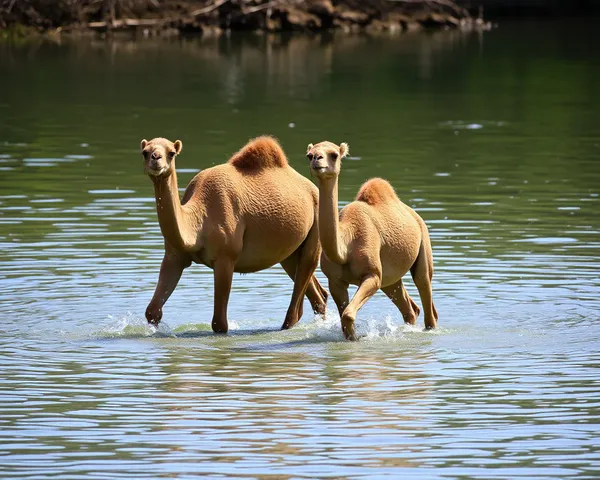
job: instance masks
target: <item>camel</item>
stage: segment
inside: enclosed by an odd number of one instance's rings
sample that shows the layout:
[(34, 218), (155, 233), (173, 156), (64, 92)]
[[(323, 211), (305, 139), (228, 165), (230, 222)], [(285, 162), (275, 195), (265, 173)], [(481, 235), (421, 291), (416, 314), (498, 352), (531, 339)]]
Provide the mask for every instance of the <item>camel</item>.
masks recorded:
[[(422, 218), (412, 209), (400, 201), (393, 188), (386, 180), (379, 178), (370, 179), (361, 186), (355, 200), (346, 206), (338, 213), (338, 178), (341, 167), (341, 159), (349, 153), (349, 146), (344, 142), (338, 146), (330, 142), (322, 142), (315, 145), (309, 143), (307, 151), (311, 175), (317, 178), (319, 193), (319, 234), (322, 248), (321, 267), (329, 282), (329, 290), (339, 311), (343, 332), (347, 340), (356, 340), (355, 321), (359, 309), (380, 289), (388, 296), (400, 311), (406, 323), (414, 325), (420, 312), (419, 308), (408, 294), (402, 282), (402, 277), (410, 270), (424, 308), (426, 330), (436, 328), (438, 316), (432, 298), (433, 258), (428, 230)], [(349, 283), (359, 287), (350, 302), (348, 295)]]
[(193, 263), (203, 264), (214, 270), (214, 307), (211, 330), (216, 333), (228, 333), (227, 308), (234, 272), (246, 273), (260, 271), (279, 263), (294, 282), (292, 297), (281, 329), (289, 329), (302, 317), (302, 300), (306, 294), (315, 313), (324, 315), (328, 295), (313, 274), (317, 266), (320, 253), (317, 218), (318, 214), (318, 191), (312, 182), (295, 171), (289, 164), (279, 143), (273, 137), (261, 136), (249, 142), (227, 162), (202, 171), (191, 180), (180, 201), (175, 164), (176, 157), (182, 152), (182, 142), (178, 140), (173, 143), (163, 137), (140, 141), (146, 175), (153, 181), (159, 225), (164, 239), (165, 251), (155, 292), (145, 312), (148, 322), (156, 326), (162, 319), (162, 308), (176, 287), (184, 270)]

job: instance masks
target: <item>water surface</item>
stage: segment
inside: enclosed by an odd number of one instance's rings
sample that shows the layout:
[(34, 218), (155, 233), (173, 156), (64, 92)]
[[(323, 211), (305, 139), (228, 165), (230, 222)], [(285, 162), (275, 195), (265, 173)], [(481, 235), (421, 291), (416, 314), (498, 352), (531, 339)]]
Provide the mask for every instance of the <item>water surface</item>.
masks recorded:
[[(485, 34), (446, 32), (395, 37), (261, 36), (175, 41), (29, 43), (0, 46), (0, 309), (0, 478), (303, 478), (408, 478), (415, 479), (598, 478), (600, 471), (599, 425), (600, 421), (600, 307), (598, 269), (600, 257), (600, 61), (595, 47), (600, 39), (592, 22), (507, 24)], [(230, 335), (212, 336), (212, 272), (204, 267), (190, 267), (167, 305), (159, 331), (147, 326), (142, 315), (154, 289), (163, 250), (151, 183), (143, 174), (139, 140), (159, 136), (184, 141), (178, 164), (182, 188), (197, 171), (224, 161), (249, 138), (266, 132), (278, 135), (294, 167), (307, 176), (305, 145), (327, 139), (350, 144), (352, 156), (344, 162), (340, 185), (340, 203), (350, 202), (363, 181), (374, 176), (389, 178), (404, 201), (417, 209), (430, 227), (435, 259), (434, 297), (440, 316), (439, 329), (430, 333), (403, 325), (400, 314), (383, 294), (376, 295), (359, 314), (358, 331), (366, 336), (358, 343), (344, 342), (332, 302), (326, 321), (306, 313), (296, 329), (279, 332), (291, 293), (291, 283), (281, 268), (235, 277), (229, 311)], [(409, 293), (419, 302), (417, 292), (408, 279)]]

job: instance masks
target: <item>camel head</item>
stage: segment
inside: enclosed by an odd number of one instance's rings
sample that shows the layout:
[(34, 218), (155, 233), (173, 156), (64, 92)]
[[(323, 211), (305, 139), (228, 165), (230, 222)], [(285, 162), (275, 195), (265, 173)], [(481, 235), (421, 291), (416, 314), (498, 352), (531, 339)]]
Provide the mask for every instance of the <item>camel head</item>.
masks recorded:
[(342, 143), (338, 146), (331, 142), (326, 141), (313, 145), (312, 143), (308, 145), (306, 154), (309, 161), (309, 167), (312, 175), (320, 179), (325, 179), (337, 177), (339, 175), (341, 167), (341, 159), (345, 157), (349, 152), (349, 147), (346, 143)]
[(144, 164), (145, 172), (152, 178), (166, 177), (171, 174), (174, 168), (174, 163), (175, 157), (182, 151), (182, 143), (179, 139), (173, 143), (164, 138), (155, 138), (149, 141), (143, 139), (140, 144), (142, 156), (144, 157)]

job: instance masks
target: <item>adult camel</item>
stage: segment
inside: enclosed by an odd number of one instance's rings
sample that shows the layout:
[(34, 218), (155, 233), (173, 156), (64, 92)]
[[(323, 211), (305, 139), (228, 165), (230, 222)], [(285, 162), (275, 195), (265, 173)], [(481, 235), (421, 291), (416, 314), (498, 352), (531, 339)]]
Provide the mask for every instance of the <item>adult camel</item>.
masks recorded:
[(182, 152), (182, 141), (172, 142), (164, 138), (141, 141), (141, 150), (144, 160), (145, 171), (153, 182), (159, 223), (165, 242), (165, 251), (155, 292), (146, 310), (146, 318), (151, 324), (158, 325), (162, 317), (162, 307), (176, 287), (184, 269), (190, 266), (192, 262), (203, 264), (214, 270), (214, 306), (212, 328), (215, 333), (228, 332), (227, 307), (234, 272), (246, 273), (259, 271), (280, 263), (294, 282), (292, 297), (281, 329), (291, 328), (302, 317), (302, 301), (305, 293), (315, 313), (325, 314), (327, 294), (314, 276), (320, 253), (317, 218), (318, 214), (318, 192), (315, 186), (290, 166), (279, 143), (273, 137), (261, 136), (249, 142), (226, 163), (202, 171), (191, 180), (180, 201), (175, 164), (176, 157)]

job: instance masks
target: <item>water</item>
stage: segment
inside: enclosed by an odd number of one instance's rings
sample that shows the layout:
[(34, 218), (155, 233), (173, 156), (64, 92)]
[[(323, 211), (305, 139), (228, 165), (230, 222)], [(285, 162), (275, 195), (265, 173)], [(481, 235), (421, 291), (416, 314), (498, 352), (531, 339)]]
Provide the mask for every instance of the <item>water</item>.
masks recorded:
[[(0, 309), (0, 478), (303, 478), (408, 478), (415, 479), (598, 478), (600, 472), (599, 424), (600, 420), (599, 342), (600, 178), (600, 65), (597, 30), (591, 22), (509, 24), (483, 35), (452, 32), (399, 37), (239, 37), (171, 42), (73, 42), (0, 46)], [(327, 320), (307, 314), (293, 331), (280, 332), (292, 285), (281, 268), (235, 277), (229, 312), (231, 332), (227, 337), (211, 335), (212, 275), (206, 267), (190, 267), (167, 305), (160, 330), (148, 326), (142, 316), (153, 291), (163, 251), (150, 181), (144, 176), (138, 141), (160, 135), (184, 141), (178, 164), (182, 188), (201, 169), (223, 161), (250, 137), (267, 132), (279, 136), (294, 166), (306, 176), (305, 145), (326, 139), (350, 144), (352, 157), (345, 161), (339, 187), (342, 204), (351, 200), (362, 182), (372, 176), (388, 177), (404, 200), (418, 210), (430, 227), (435, 259), (434, 296), (440, 316), (439, 329), (430, 333), (403, 325), (400, 314), (382, 293), (374, 297), (359, 314), (358, 331), (366, 337), (358, 343), (344, 342), (332, 302)], [(420, 303), (411, 281), (406, 281), (410, 294)]]

